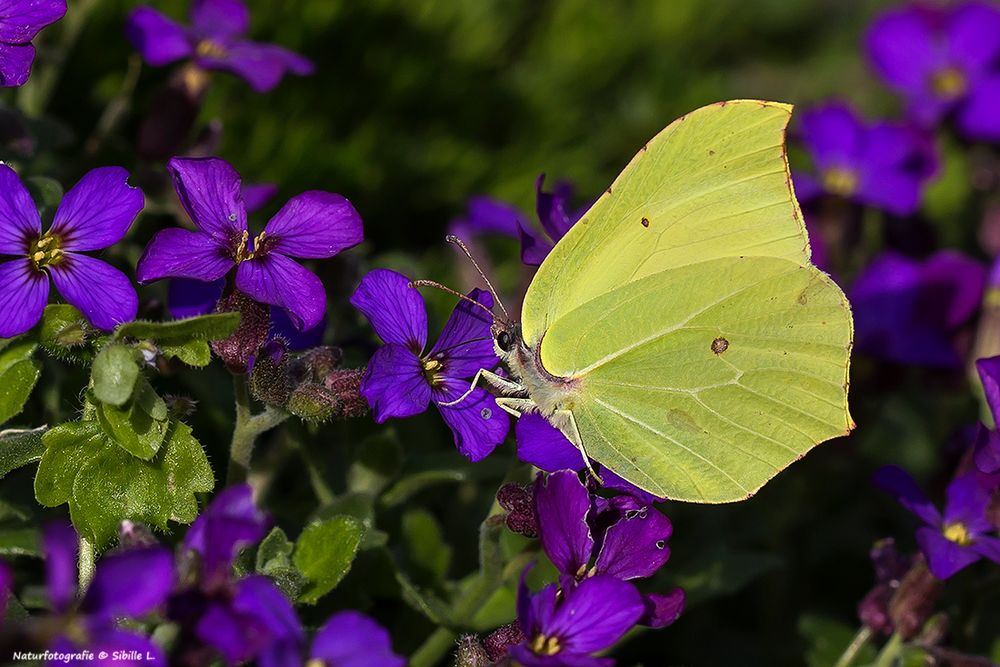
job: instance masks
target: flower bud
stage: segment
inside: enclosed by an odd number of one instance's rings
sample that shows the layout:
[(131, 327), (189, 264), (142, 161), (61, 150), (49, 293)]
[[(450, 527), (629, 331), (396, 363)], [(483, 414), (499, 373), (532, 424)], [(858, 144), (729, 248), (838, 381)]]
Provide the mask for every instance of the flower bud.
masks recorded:
[(361, 384), (364, 374), (364, 369), (342, 369), (329, 372), (323, 380), (323, 385), (336, 396), (341, 406), (341, 412), (338, 417), (358, 417), (366, 415), (369, 410), (369, 405), (361, 394)]
[(293, 390), (288, 400), (286, 408), (292, 414), (306, 421), (318, 422), (325, 421), (337, 415), (342, 409), (342, 405), (335, 394), (321, 385), (313, 383), (301, 384)]
[(249, 378), (249, 386), (251, 391), (256, 398), (267, 404), (282, 407), (286, 405), (292, 392), (285, 355), (284, 342), (273, 340), (267, 343), (255, 358)]
[(486, 651), (475, 635), (466, 635), (459, 638), (455, 656), (455, 667), (489, 667), (494, 663), (488, 656)]
[(505, 520), (506, 525), (512, 532), (528, 537), (535, 537), (538, 533), (534, 512), (531, 491), (527, 488), (514, 484), (505, 484), (498, 491), (496, 497), (499, 504), (507, 513)]
[(919, 554), (910, 569), (900, 582), (898, 588), (889, 604), (889, 615), (895, 629), (904, 639), (909, 639), (919, 631), (930, 616), (942, 589), (942, 582), (932, 575), (923, 556)]
[(235, 291), (222, 297), (217, 306), (217, 312), (238, 311), (241, 316), (239, 326), (233, 334), (226, 338), (211, 343), (212, 350), (224, 363), (232, 373), (241, 374), (246, 372), (251, 358), (255, 355), (266, 340), (270, 324), (268, 309), (250, 298)]
[(483, 645), (488, 655), (492, 661), (498, 661), (507, 655), (509, 647), (522, 643), (526, 639), (517, 622), (512, 622), (499, 628), (492, 633), (483, 641)]

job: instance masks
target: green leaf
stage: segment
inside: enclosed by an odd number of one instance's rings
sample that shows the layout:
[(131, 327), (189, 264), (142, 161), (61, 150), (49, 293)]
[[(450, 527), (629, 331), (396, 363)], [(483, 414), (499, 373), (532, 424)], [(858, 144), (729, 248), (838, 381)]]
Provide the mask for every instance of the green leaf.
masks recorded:
[(238, 312), (224, 312), (165, 322), (136, 321), (123, 324), (115, 331), (114, 337), (118, 340), (129, 338), (154, 340), (162, 344), (182, 344), (192, 340), (210, 341), (225, 338), (233, 333), (239, 325), (240, 316)]
[(0, 425), (21, 413), (36, 384), (41, 372), (41, 363), (32, 358), (38, 344), (30, 340), (20, 339), (10, 343), (0, 351), (0, 408)]
[(16, 529), (0, 529), (0, 556), (6, 557), (21, 556), (31, 556), (36, 557), (40, 555), (37, 528), (18, 528)]
[(260, 544), (257, 551), (255, 569), (257, 573), (265, 575), (273, 579), (282, 590), (292, 599), (296, 599), (302, 591), (303, 586), (307, 583), (307, 579), (294, 565), (291, 558), (294, 545), (280, 528), (275, 527)]
[[(838, 659), (854, 638), (857, 631), (837, 621), (825, 617), (810, 615), (806, 615), (800, 618), (798, 625), (799, 634), (804, 638), (807, 648), (805, 656), (805, 660), (808, 667), (828, 667), (836, 663)], [(860, 649), (854, 664), (866, 664), (875, 659), (875, 650), (869, 645)]]
[(165, 344), (160, 346), (160, 352), (166, 357), (174, 357), (186, 364), (195, 367), (203, 367), (209, 364), (211, 360), (211, 351), (207, 342), (203, 340), (192, 340), (187, 342), (178, 344)]
[(421, 579), (436, 583), (444, 579), (451, 561), (452, 551), (444, 540), (440, 527), (433, 515), (423, 509), (411, 509), (404, 514), (402, 520), (402, 529), (410, 571), (415, 575), (419, 573)]
[(166, 403), (156, 393), (146, 379), (142, 378), (139, 382), (132, 398), (127, 404), (119, 408), (108, 404), (97, 404), (97, 416), (100, 424), (106, 434), (132, 455), (148, 460), (155, 456), (166, 436), (169, 425)]
[(101, 350), (96, 357), (93, 364), (91, 376), (93, 384), (94, 395), (101, 402), (115, 406), (123, 406), (132, 395), (140, 371), (134, 351), (125, 345), (111, 344)]
[(33, 462), (40, 460), (46, 448), (42, 443), (42, 437), (47, 429), (43, 427), (38, 429), (26, 430), (12, 430), (0, 432), (0, 479), (12, 471)]
[(175, 423), (156, 456), (148, 461), (135, 457), (106, 437), (95, 420), (66, 423), (49, 431), (42, 439), (46, 447), (35, 478), (35, 497), (42, 505), (53, 506), (69, 503), (71, 518), (78, 531), (92, 540), (99, 549), (113, 539), (121, 520), (129, 519), (165, 529), (169, 519), (184, 523), (195, 520), (198, 508), (196, 494), (209, 491), (214, 487), (213, 475), (204, 452), (186, 424)]
[(451, 617), (449, 605), (431, 592), (420, 590), (402, 571), (396, 570), (396, 579), (400, 586), (403, 600), (412, 608), (422, 614), (433, 623), (440, 626), (450, 627), (455, 625)]
[(349, 570), (359, 547), (362, 534), (362, 525), (356, 519), (346, 516), (338, 516), (326, 521), (312, 524), (307, 526), (297, 541), (293, 557), (294, 565), (308, 578), (308, 582), (298, 599), (308, 604), (314, 604), (324, 595), (334, 589)]

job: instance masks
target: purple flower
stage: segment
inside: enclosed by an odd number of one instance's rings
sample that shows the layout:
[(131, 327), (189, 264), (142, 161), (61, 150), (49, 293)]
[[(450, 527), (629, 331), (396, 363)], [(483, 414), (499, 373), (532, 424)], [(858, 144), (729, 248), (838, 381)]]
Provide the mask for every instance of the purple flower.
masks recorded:
[[(374, 353), (364, 376), (360, 391), (373, 410), (376, 423), (382, 423), (390, 417), (409, 417), (423, 412), (433, 403), (452, 432), (458, 450), (473, 462), (483, 459), (507, 436), (509, 421), (488, 392), (478, 387), (463, 401), (455, 405), (445, 404), (461, 397), (469, 388), (471, 378), (481, 369), (494, 369), (500, 361), (495, 355), (490, 330), (492, 318), (489, 312), (463, 300), (454, 310), (435, 345), (427, 353), (427, 315), (423, 299), (407, 277), (391, 270), (377, 269), (367, 274), (350, 299), (351, 304), (363, 314), (385, 344)], [(492, 306), (491, 295), (474, 289), (468, 296), (488, 308)]]
[(310, 329), (319, 323), (326, 311), (326, 292), (318, 277), (290, 258), (328, 258), (361, 242), (363, 235), (361, 218), (349, 201), (340, 195), (319, 191), (306, 192), (291, 199), (266, 225), (263, 232), (251, 240), (247, 225), (247, 211), (241, 192), (240, 177), (228, 163), (218, 158), (173, 158), (168, 165), (179, 197), (198, 231), (174, 228), (159, 231), (148, 244), (137, 266), (137, 277), (141, 283), (169, 277), (191, 278), (205, 282), (218, 281), (236, 268), (235, 286), (239, 291), (260, 302), (280, 307), (287, 312), (299, 330)]
[(196, 654), (200, 645), (210, 646), (232, 664), (254, 659), (264, 667), (287, 664), (288, 656), (295, 656), (304, 641), (304, 633), (290, 602), (268, 577), (256, 575), (236, 579), (232, 571), (233, 561), (241, 549), (259, 542), (267, 532), (271, 522), (253, 503), (251, 487), (245, 484), (228, 488), (218, 494), (191, 526), (183, 542), (183, 551), (195, 556), (194, 572), (184, 579), (193, 582), (189, 587), (176, 593), (170, 600), (169, 614), (182, 628), (181, 653)]
[(43, 233), (39, 213), (27, 190), (11, 168), (0, 163), (0, 338), (11, 337), (27, 331), (39, 321), (49, 296), (49, 276), (66, 300), (78, 308), (96, 328), (108, 330), (135, 317), (138, 301), (134, 288), (124, 273), (104, 262), (82, 253), (106, 248), (121, 240), (144, 205), (143, 192), (127, 184), (128, 172), (120, 167), (97, 168), (87, 173), (61, 200), (49, 230)]
[(994, 423), (994, 429), (987, 429), (981, 424), (977, 434), (974, 447), (974, 462), (979, 471), (988, 474), (1000, 473), (1000, 421), (1000, 356), (976, 360), (976, 368), (981, 381), (986, 401), (992, 415)]
[(985, 482), (977, 472), (968, 473), (955, 478), (949, 485), (946, 492), (947, 499), (943, 516), (929, 501), (908, 473), (896, 466), (885, 466), (877, 472), (873, 481), (875, 485), (894, 496), (899, 502), (927, 525), (917, 529), (916, 538), (934, 576), (940, 579), (946, 579), (967, 566), (985, 557), (1000, 564), (1000, 539), (987, 534), (996, 529), (985, 516), (995, 481)]
[(550, 584), (535, 594), (530, 594), (525, 581), (526, 570), (522, 577), (518, 595), (518, 621), (525, 637), (524, 643), (510, 647), (510, 654), (518, 663), (528, 667), (612, 667), (615, 663), (613, 659), (592, 657), (594, 653), (607, 649), (623, 637), (638, 621), (644, 612), (643, 604), (637, 591), (631, 584), (609, 576), (598, 575), (585, 580), (575, 587), (561, 591), (556, 584)]
[(536, 181), (536, 213), (543, 232), (538, 232), (526, 215), (510, 204), (483, 196), (470, 199), (465, 217), (454, 221), (451, 226), (451, 233), (461, 237), (467, 237), (479, 233), (500, 234), (520, 239), (522, 263), (535, 266), (540, 265), (552, 248), (585, 213), (590, 205), (575, 210), (570, 208), (574, 192), (573, 185), (562, 181), (558, 182), (552, 192), (543, 191), (545, 175), (541, 174)]
[(866, 38), (867, 52), (873, 67), (886, 83), (906, 97), (911, 116), (922, 124), (930, 125), (953, 113), (960, 133), (971, 139), (1000, 140), (1000, 119), (995, 112), (1000, 100), (1000, 12), (987, 2), (964, 2), (947, 9), (935, 9), (915, 4), (886, 12), (872, 24)]
[(310, 653), (309, 665), (327, 665), (331, 667), (405, 667), (406, 660), (392, 651), (391, 639), (387, 631), (371, 618), (357, 611), (342, 611), (333, 615), (315, 635)]
[(794, 181), (797, 195), (804, 204), (825, 194), (837, 196), (885, 210), (897, 215), (908, 215), (916, 211), (920, 203), (924, 186), (937, 170), (937, 158), (932, 141), (920, 132), (904, 125), (881, 122), (866, 124), (845, 104), (832, 103), (805, 112), (800, 116), (799, 136), (812, 157), (814, 174), (796, 173)]
[(126, 35), (148, 63), (154, 66), (162, 66), (181, 59), (191, 59), (195, 66), (204, 70), (220, 70), (230, 72), (244, 79), (256, 92), (266, 92), (275, 88), (287, 72), (299, 75), (310, 75), (314, 70), (314, 64), (305, 57), (276, 45), (253, 42), (246, 39), (250, 21), (249, 11), (241, 0), (193, 0), (190, 16), (191, 27), (184, 26), (151, 8), (143, 6), (133, 11), (126, 24)]
[[(565, 435), (538, 413), (527, 413), (518, 418), (515, 425), (515, 432), (518, 458), (546, 472), (556, 472), (562, 470), (582, 470), (585, 466), (582, 454), (568, 439)], [(645, 505), (664, 500), (640, 489), (603, 466), (597, 465), (598, 472), (605, 488), (612, 489), (632, 496)]]
[(849, 291), (855, 319), (855, 339), (858, 350), (895, 362), (947, 368), (961, 368), (962, 361), (953, 341), (955, 332), (970, 320), (978, 310), (986, 279), (986, 268), (978, 262), (953, 251), (941, 251), (924, 260), (914, 260), (892, 252), (887, 252), (875, 258), (857, 279)]
[[(621, 512), (612, 509), (610, 515), (600, 516), (601, 505), (594, 507), (595, 501), (605, 499), (593, 499), (575, 471), (565, 470), (537, 478), (534, 498), (536, 523), (542, 547), (564, 579), (564, 587), (599, 575), (608, 576), (625, 581), (651, 577), (667, 562), (670, 552), (666, 542), (673, 532), (668, 518), (654, 508), (629, 502)], [(680, 615), (684, 602), (684, 591), (675, 588), (666, 595), (654, 594), (641, 596), (645, 609), (639, 622), (657, 628), (669, 625)]]
[(35, 50), (31, 42), (41, 29), (63, 18), (67, 8), (65, 0), (0, 0), (0, 87), (14, 87), (23, 85), (28, 80), (35, 55)]
[[(161, 547), (139, 548), (105, 556), (99, 561), (92, 580), (81, 602), (73, 608), (77, 590), (77, 534), (69, 524), (55, 523), (47, 526), (43, 533), (47, 590), (53, 613), (65, 624), (51, 648), (56, 651), (71, 653), (83, 648), (107, 657), (87, 664), (108, 665), (167, 665), (160, 649), (146, 637), (117, 627), (118, 620), (129, 618), (138, 618), (152, 611), (166, 601), (174, 583), (173, 560), (170, 551)], [(109, 657), (113, 651), (135, 650), (141, 657), (137, 660), (114, 660)], [(153, 660), (144, 659), (148, 653)]]

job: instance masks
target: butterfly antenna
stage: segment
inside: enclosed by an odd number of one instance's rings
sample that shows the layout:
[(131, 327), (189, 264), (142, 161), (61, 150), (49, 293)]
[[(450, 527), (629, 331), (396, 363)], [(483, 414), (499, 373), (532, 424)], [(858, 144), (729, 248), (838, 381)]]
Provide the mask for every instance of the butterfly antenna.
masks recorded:
[(488, 307), (472, 298), (455, 290), (441, 284), (435, 281), (421, 279), (409, 282), (409, 286), (415, 288), (427, 286), (436, 288), (446, 292), (472, 304), (482, 309), (493, 316), (492, 312)]
[(497, 292), (490, 281), (481, 268), (466, 245), (461, 239), (454, 235), (446, 235), (446, 241), (459, 247), (467, 257), (473, 265), (487, 286), (489, 291), (500, 308), (507, 320), (510, 321), (510, 317)]

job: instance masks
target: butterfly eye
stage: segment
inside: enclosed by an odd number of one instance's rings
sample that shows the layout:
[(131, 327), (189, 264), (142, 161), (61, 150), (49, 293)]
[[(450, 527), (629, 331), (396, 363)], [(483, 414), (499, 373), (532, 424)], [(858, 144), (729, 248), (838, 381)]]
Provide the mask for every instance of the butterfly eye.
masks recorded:
[(511, 335), (506, 331), (501, 331), (497, 336), (497, 344), (500, 349), (505, 352), (510, 351), (513, 346), (513, 340)]

